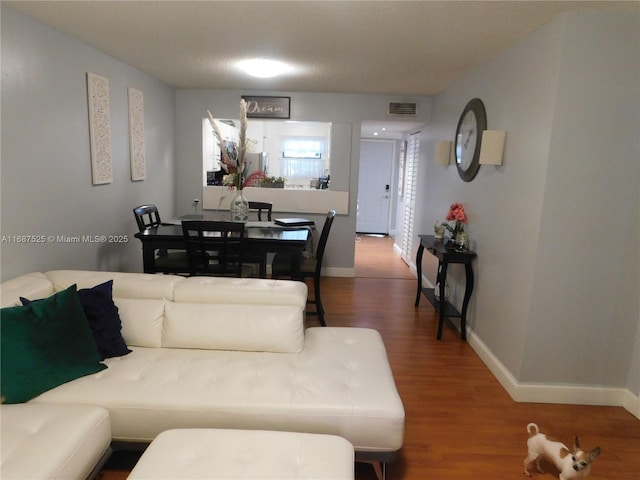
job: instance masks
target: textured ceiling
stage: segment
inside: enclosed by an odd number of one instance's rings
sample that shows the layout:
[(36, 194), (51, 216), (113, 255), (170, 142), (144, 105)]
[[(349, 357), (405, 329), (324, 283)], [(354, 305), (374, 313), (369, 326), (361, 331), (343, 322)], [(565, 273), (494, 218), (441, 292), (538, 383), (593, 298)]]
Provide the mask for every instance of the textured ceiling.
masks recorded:
[[(436, 94), (461, 77), (567, 10), (578, 9), (640, 10), (640, 1), (345, 1), (42, 1), (2, 1), (9, 5), (177, 88), (264, 90), (291, 92), (364, 93), (389, 95), (390, 100), (410, 101), (414, 96)], [(250, 57), (264, 57), (292, 63), (296, 68), (295, 73), (275, 79), (250, 78), (233, 67), (233, 62)], [(390, 117), (388, 122), (362, 122), (362, 138), (401, 138), (403, 133), (415, 131), (421, 124)]]
[[(640, 2), (469, 1), (102, 1), (69, 1), (19, 2), (3, 1), (13, 7), (81, 40), (107, 54), (152, 75), (177, 88), (202, 88), (346, 93), (372, 93), (392, 95), (397, 99), (438, 93), (457, 79), (548, 22), (560, 13), (573, 8), (639, 9)], [(248, 57), (266, 57), (293, 63), (298, 68), (295, 73), (276, 79), (254, 79), (241, 74), (233, 66), (231, 62)]]

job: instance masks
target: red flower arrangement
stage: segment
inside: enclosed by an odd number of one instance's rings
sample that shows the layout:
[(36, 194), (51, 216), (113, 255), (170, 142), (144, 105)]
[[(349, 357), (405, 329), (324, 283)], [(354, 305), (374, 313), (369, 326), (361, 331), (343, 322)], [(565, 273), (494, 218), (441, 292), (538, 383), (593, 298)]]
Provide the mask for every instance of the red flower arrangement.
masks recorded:
[(452, 221), (455, 222), (453, 226), (447, 223), (444, 224), (447, 230), (449, 230), (452, 234), (452, 239), (455, 240), (458, 234), (464, 231), (464, 225), (468, 222), (467, 216), (465, 212), (464, 207), (461, 203), (452, 203), (450, 208), (445, 218), (448, 222)]
[(467, 223), (467, 217), (463, 205), (459, 203), (452, 203), (446, 217), (446, 221), (455, 221), (463, 223)]

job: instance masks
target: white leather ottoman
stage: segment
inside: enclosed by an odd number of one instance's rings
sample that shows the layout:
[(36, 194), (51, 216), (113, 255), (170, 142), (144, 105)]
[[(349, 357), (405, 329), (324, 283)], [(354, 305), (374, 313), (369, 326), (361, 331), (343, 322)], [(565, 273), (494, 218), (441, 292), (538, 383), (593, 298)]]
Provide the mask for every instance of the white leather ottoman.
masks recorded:
[(290, 479), (329, 480), (354, 479), (354, 450), (349, 442), (339, 436), (272, 431), (208, 429), (177, 429), (164, 431), (151, 443), (129, 475), (129, 480), (188, 479), (228, 480), (271, 479), (286, 480)]

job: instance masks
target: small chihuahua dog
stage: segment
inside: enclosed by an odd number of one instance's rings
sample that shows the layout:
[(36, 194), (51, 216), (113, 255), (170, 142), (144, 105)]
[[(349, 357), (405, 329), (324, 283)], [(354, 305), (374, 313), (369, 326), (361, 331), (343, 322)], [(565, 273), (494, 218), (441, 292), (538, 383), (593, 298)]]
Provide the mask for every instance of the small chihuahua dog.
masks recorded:
[(589, 452), (585, 452), (581, 450), (577, 436), (575, 437), (573, 453), (561, 442), (553, 438), (539, 432), (538, 426), (534, 423), (527, 424), (527, 431), (529, 435), (527, 442), (528, 454), (524, 461), (524, 472), (526, 476), (531, 476), (528, 468), (535, 460), (537, 469), (540, 473), (544, 473), (540, 465), (540, 461), (541, 457), (546, 457), (554, 463), (560, 472), (559, 476), (559, 480), (582, 480), (586, 478), (590, 472), (591, 464), (600, 454), (600, 447), (597, 447)]

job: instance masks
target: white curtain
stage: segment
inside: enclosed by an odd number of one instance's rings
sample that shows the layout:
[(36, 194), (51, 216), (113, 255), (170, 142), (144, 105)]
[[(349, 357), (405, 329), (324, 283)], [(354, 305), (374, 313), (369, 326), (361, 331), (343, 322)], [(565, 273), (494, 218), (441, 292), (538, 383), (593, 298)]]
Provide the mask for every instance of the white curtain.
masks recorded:
[(408, 144), (405, 168), (405, 177), (404, 202), (405, 200), (403, 235), (401, 253), (401, 258), (409, 265), (411, 261), (412, 247), (414, 233), (415, 205), (417, 176), (419, 152), (419, 132), (410, 135)]
[(321, 158), (317, 159), (307, 158), (283, 158), (281, 161), (283, 176), (289, 178), (319, 178), (324, 176), (324, 160)]

